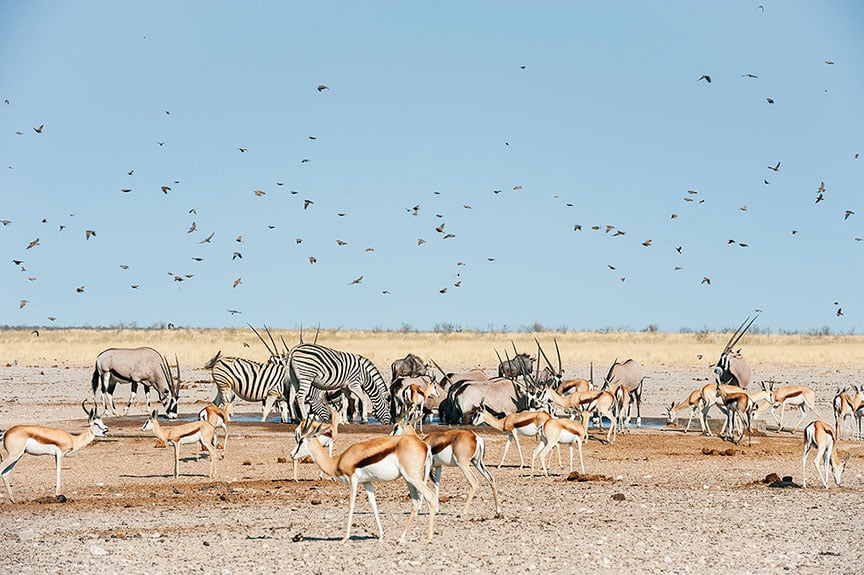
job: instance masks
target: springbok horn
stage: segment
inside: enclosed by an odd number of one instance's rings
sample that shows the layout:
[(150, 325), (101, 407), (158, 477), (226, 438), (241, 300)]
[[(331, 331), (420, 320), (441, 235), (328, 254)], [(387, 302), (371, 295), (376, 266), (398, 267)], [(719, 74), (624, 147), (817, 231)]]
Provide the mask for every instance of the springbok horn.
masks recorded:
[[(81, 406), (82, 404), (82, 408), (84, 411), (88, 416), (88, 417), (93, 416), (94, 412), (94, 410), (89, 410), (86, 406), (86, 400), (83, 400)], [(95, 405), (95, 400), (94, 403)]]
[(265, 346), (268, 352), (271, 356), (276, 355), (274, 349), (272, 352), (266, 341), (260, 334), (252, 325), (247, 323), (248, 327), (252, 330)]

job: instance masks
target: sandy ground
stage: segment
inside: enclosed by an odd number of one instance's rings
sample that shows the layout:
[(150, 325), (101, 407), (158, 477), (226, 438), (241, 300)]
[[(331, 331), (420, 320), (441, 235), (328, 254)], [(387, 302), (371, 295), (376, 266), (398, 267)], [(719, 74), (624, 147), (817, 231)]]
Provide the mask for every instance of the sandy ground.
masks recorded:
[[(183, 445), (179, 480), (172, 480), (172, 452), (158, 446), (151, 433), (139, 431), (147, 413), (140, 396), (128, 417), (105, 417), (111, 434), (64, 461), (62, 490), (66, 503), (54, 500), (54, 458), (25, 456), (10, 476), (18, 504), (0, 498), (0, 573), (271, 573), (277, 570), (306, 573), (502, 573), (507, 572), (590, 573), (858, 573), (864, 553), (860, 540), (864, 498), (864, 452), (860, 443), (844, 439), (839, 449), (853, 454), (841, 488), (822, 489), (810, 464), (808, 489), (771, 488), (761, 482), (770, 473), (801, 479), (802, 434), (778, 433), (771, 417), (748, 445), (739, 446), (656, 424), (622, 435), (614, 445), (604, 445), (595, 431), (585, 449), (586, 472), (598, 476), (589, 481), (569, 481), (552, 454), (550, 478), (518, 467), (519, 455), (512, 446), (504, 466), (497, 470), (505, 437), (487, 427), (476, 428), (486, 439), (486, 460), (500, 489), (504, 518), (495, 518), (491, 492), (483, 482), (466, 517), (458, 517), (469, 487), (457, 470), (445, 468), (433, 544), (423, 543), (427, 516), (425, 508), (402, 545), (395, 544), (411, 506), (403, 481), (376, 485), (385, 538), (380, 542), (365, 494), (359, 493), (351, 541), (340, 543), (347, 516), (347, 487), (331, 480), (319, 480), (315, 465), (302, 464), (299, 483), (292, 482), (293, 425), (258, 423), (259, 405), (239, 404), (224, 459), (218, 461), (215, 481), (207, 478), (209, 463), (204, 455), (196, 462), (194, 447)], [(89, 397), (89, 371), (84, 369), (0, 367), (0, 427), (37, 422), (77, 432), (84, 427), (80, 401)], [(708, 374), (649, 369), (643, 417), (660, 418), (664, 407), (703, 383)], [(830, 402), (838, 386), (861, 382), (863, 373), (801, 370), (761, 376), (782, 383), (807, 383), (816, 388), (823, 420), (833, 421)], [(181, 418), (189, 419), (215, 395), (207, 371), (191, 371), (181, 404)], [(345, 427), (335, 450), (386, 431), (378, 426)], [(732, 455), (704, 455), (702, 448), (733, 451)], [(529, 438), (521, 447), (528, 458), (536, 442)], [(125, 402), (128, 388), (118, 395)]]

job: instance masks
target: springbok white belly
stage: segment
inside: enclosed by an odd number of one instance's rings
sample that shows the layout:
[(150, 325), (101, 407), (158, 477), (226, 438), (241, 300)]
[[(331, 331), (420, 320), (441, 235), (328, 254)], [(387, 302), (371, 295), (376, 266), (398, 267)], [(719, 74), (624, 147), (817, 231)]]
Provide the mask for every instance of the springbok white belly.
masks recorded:
[(389, 455), (378, 462), (356, 469), (355, 474), (359, 482), (378, 481), (390, 481), (399, 478), (401, 474), (396, 455)]
[(43, 444), (31, 438), (27, 440), (25, 447), (25, 452), (31, 455), (54, 455), (60, 451), (58, 447), (53, 444)]

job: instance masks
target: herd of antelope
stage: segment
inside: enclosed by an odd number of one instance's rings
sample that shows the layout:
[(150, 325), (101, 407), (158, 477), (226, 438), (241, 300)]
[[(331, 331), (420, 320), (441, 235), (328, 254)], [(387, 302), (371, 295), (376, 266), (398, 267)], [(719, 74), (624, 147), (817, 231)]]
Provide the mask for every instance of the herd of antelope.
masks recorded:
[[(496, 482), (484, 462), (484, 437), (464, 427), (433, 431), (423, 436), (422, 421), (445, 401), (431, 401), (445, 394), (453, 403), (466, 386), (494, 388), (491, 378), (468, 379), (464, 374), (446, 373), (435, 363), (445, 378), (440, 382), (426, 373), (427, 365), (412, 354), (392, 365), (391, 404), (393, 425), (391, 434), (357, 442), (333, 456), (340, 421), (346, 421), (346, 407), (338, 396), (328, 396), (328, 419), (310, 412), (295, 428), (296, 445), (291, 453), (296, 481), (298, 460), (309, 456), (324, 474), (349, 485), (349, 507), (344, 539), (350, 538), (357, 491), (362, 483), (373, 511), (380, 539), (383, 533), (372, 483), (404, 478), (414, 505), (399, 540), (403, 542), (425, 499), (430, 507), (426, 540), (431, 540), (438, 505), (441, 471), (444, 466), (457, 467), (471, 486), (460, 515), (466, 514), (480, 485), (472, 468), (490, 485), (497, 517), (502, 515)], [(538, 437), (530, 462), (532, 471), (539, 457), (543, 474), (548, 477), (547, 456), (556, 447), (559, 467), (563, 467), (559, 446), (569, 447), (569, 472), (573, 473), (574, 443), (578, 452), (580, 473), (585, 473), (582, 446), (589, 437), (592, 415), (601, 430), (604, 417), (609, 421), (604, 442), (614, 444), (617, 433), (630, 427), (629, 413), (630, 401), (635, 400), (641, 426), (642, 369), (632, 360), (619, 364), (616, 360), (605, 379), (603, 389), (593, 389), (592, 380), (564, 380), (559, 351), (559, 370), (555, 372), (538, 343), (538, 354), (547, 360), (547, 377), (540, 377), (539, 366), (532, 376), (533, 360), (524, 353), (499, 364), (499, 375), (516, 393), (510, 400), (529, 398), (535, 409), (501, 410), (490, 406), (484, 396), (468, 411), (462, 403), (463, 424), (487, 425), (502, 432), (507, 437), (498, 469), (504, 464), (511, 442), (516, 444), (521, 470), (526, 464), (519, 437)], [(820, 481), (827, 490), (831, 477), (839, 487), (844, 469), (851, 456), (838, 463), (835, 445), (842, 438), (843, 424), (851, 417), (857, 426), (856, 438), (861, 440), (864, 415), (864, 391), (855, 385), (853, 393), (839, 389), (833, 401), (835, 420), (833, 427), (821, 420), (813, 389), (803, 385), (776, 386), (763, 383), (760, 392), (747, 392), (751, 372), (739, 351), (732, 350), (754, 320), (749, 318), (731, 337), (714, 369), (715, 381), (692, 391), (684, 401), (666, 407), (667, 425), (677, 424), (678, 413), (689, 408), (689, 418), (683, 433), (687, 433), (695, 416), (704, 435), (713, 435), (708, 419), (709, 411), (716, 406), (726, 417), (719, 436), (737, 443), (752, 432), (752, 421), (769, 409), (781, 432), (784, 428), (783, 415), (787, 407), (798, 407), (802, 416), (791, 431), (796, 432), (809, 413), (817, 417), (804, 428), (804, 449), (802, 459), (802, 484), (806, 488), (806, 465), (811, 448), (817, 451), (814, 461)], [(77, 435), (41, 425), (16, 425), (0, 434), (5, 455), (0, 470), (10, 501), (14, 501), (8, 475), (24, 454), (54, 456), (56, 464), (55, 496), (62, 502), (60, 475), (62, 457), (73, 454), (109, 431), (102, 419), (108, 407), (103, 394), (103, 411), (95, 401), (96, 384), (108, 385), (112, 367), (102, 352), (93, 381), (94, 407), (81, 403), (89, 422), (85, 431)], [(208, 477), (215, 478), (218, 455), (217, 431), (222, 432), (222, 458), (226, 450), (232, 409), (231, 402), (204, 407), (195, 421), (163, 426), (155, 410), (150, 412), (141, 430), (151, 432), (173, 450), (173, 478), (179, 477), (180, 445), (196, 444), (207, 453), (210, 465)], [(161, 379), (171, 379), (166, 360), (139, 349), (136, 357), (152, 364)], [(161, 393), (168, 416), (176, 416), (178, 386), (164, 385), (167, 395)], [(615, 366), (631, 364), (616, 375)], [(426, 485), (430, 476), (435, 492)], [(122, 365), (116, 356), (113, 365)]]

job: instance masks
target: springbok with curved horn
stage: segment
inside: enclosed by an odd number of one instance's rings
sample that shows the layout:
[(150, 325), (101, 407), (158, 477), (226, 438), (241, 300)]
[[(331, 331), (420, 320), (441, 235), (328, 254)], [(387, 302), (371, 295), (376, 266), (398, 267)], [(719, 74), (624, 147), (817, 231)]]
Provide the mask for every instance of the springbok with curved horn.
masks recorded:
[[(208, 477), (212, 478), (215, 476), (216, 456), (215, 448), (213, 446), (216, 427), (207, 420), (198, 420), (164, 428), (159, 424), (157, 412), (153, 411), (142, 427), (141, 431), (152, 430), (156, 437), (169, 446), (173, 447), (174, 453), (174, 467), (173, 478), (177, 479), (179, 475), (179, 449), (181, 444), (198, 443), (208, 452), (210, 460), (210, 467)], [(196, 453), (196, 462), (198, 459), (198, 453)]]
[[(325, 422), (319, 422), (309, 418), (305, 419), (299, 424), (295, 430), (295, 439), (299, 445), (304, 434), (309, 432), (309, 426), (321, 423), (321, 428), (318, 432), (317, 437), (322, 446), (327, 448), (329, 457), (333, 455), (333, 448), (338, 437), (338, 428), (340, 421), (340, 411), (331, 405), (330, 408), (331, 419), (329, 423)], [(298, 483), (298, 474), (299, 460), (305, 457), (312, 457), (307, 445), (302, 449), (298, 449), (293, 458), (293, 480)], [(323, 472), (319, 467), (319, 479), (323, 478)]]
[(426, 484), (432, 463), (431, 448), (418, 437), (409, 435), (377, 437), (351, 445), (344, 452), (332, 458), (325, 450), (317, 436), (323, 427), (319, 421), (319, 425), (305, 425), (298, 444), (290, 456), (295, 460), (305, 447), (313, 460), (324, 472), (349, 486), (349, 508), (347, 524), (343, 542), (350, 538), (351, 529), (358, 486), (363, 483), (378, 529), (378, 538), (383, 540), (383, 531), (374, 492), (373, 481), (391, 481), (401, 477), (406, 481), (413, 505), (404, 529), (398, 541), (404, 542), (411, 525), (418, 512), (423, 499), (427, 500), (430, 508), (426, 541), (432, 541), (434, 521), (438, 506), (433, 493)]
[(108, 432), (108, 428), (101, 420), (102, 414), (98, 414), (98, 406), (94, 403), (94, 409), (87, 409), (86, 402), (82, 402), (82, 408), (88, 416), (88, 427), (84, 432), (74, 435), (60, 429), (36, 425), (16, 425), (0, 434), (0, 441), (7, 453), (6, 459), (0, 465), (0, 471), (11, 503), (15, 503), (8, 477), (12, 470), (25, 453), (36, 456), (41, 455), (51, 455), (55, 456), (56, 480), (55, 495), (61, 502), (66, 500), (60, 493), (62, 460), (64, 456), (71, 456), (88, 445), (97, 437), (104, 437)]
[[(807, 415), (807, 409), (814, 413), (817, 419), (821, 419), (821, 416), (815, 405), (816, 399), (815, 391), (811, 387), (804, 385), (787, 385), (775, 389), (774, 382), (770, 382), (767, 388), (763, 382), (763, 389), (768, 392), (771, 404), (771, 413), (778, 425), (778, 433), (783, 430), (783, 418), (786, 406), (793, 406), (798, 408), (801, 413), (801, 417), (792, 430), (793, 434), (796, 431)], [(779, 421), (776, 415), (775, 410), (779, 406), (780, 414)]]
[(734, 385), (746, 389), (751, 380), (751, 374), (749, 366), (742, 356), (740, 349), (733, 351), (733, 349), (758, 317), (758, 314), (747, 318), (732, 335), (725, 346), (716, 365), (712, 369), (722, 385)]
[[(836, 458), (834, 432), (828, 424), (820, 420), (815, 420), (807, 425), (804, 430), (804, 449), (802, 459), (802, 487), (806, 488), (806, 465), (809, 452), (812, 447), (817, 447), (817, 452), (813, 462), (817, 470), (817, 474), (827, 490), (829, 486), (829, 470), (833, 475), (833, 479), (837, 486), (841, 486), (841, 477), (846, 465), (851, 458), (851, 454), (847, 454), (842, 463), (838, 464)], [(821, 469), (824, 468), (824, 477)]]

